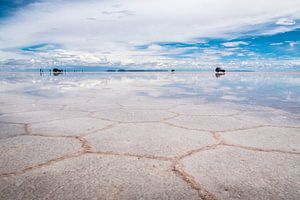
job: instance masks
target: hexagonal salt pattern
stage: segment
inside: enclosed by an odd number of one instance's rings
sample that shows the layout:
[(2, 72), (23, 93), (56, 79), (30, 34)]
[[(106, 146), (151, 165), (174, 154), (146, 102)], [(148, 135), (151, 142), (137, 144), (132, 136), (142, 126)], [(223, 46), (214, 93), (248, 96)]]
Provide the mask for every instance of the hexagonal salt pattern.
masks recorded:
[(299, 115), (293, 114), (286, 112), (280, 111), (276, 111), (270, 112), (272, 111), (266, 112), (268, 111), (264, 112), (245, 112), (241, 114), (238, 116), (237, 117), (245, 121), (259, 123), (266, 125), (280, 126), (284, 126), (299, 127), (300, 129), (300, 117)]
[(16, 171), (20, 171), (27, 168), (32, 167), (39, 164), (70, 154), (77, 152), (81, 150), (81, 144), (76, 139), (70, 138), (50, 138), (34, 136), (21, 136), (5, 139), (0, 140), (0, 153), (1, 157), (0, 162), (0, 174), (12, 173)]
[(209, 133), (205, 132), (195, 131), (188, 130), (170, 126), (162, 123), (140, 123), (136, 124), (120, 124), (110, 129), (87, 136), (86, 138), (89, 142), (93, 151), (112, 152), (123, 152), (135, 154), (157, 156), (174, 156), (177, 154), (181, 154), (191, 149), (199, 148), (216, 143), (216, 142)]
[(268, 127), (262, 127), (260, 128), (251, 129), (247, 130), (243, 130), (221, 133), (222, 138), (226, 139), (226, 142), (232, 144), (236, 144), (244, 146), (270, 150), (280, 150), (285, 151), (296, 152), (300, 153), (300, 129), (292, 128)]
[[(197, 92), (168, 86), (175, 83), (173, 79), (165, 82), (158, 77), (158, 81), (150, 82), (151, 78), (138, 83), (135, 74), (133, 79), (129, 79), (123, 74), (114, 79), (112, 75), (105, 74), (101, 77), (92, 78), (81, 76), (37, 77), (41, 84), (32, 84), (33, 78), (27, 74), (1, 88), (0, 105), (0, 199), (202, 199), (258, 199), (300, 199), (299, 172), (300, 155), (299, 138), (300, 121), (299, 114), (293, 114), (275, 108), (255, 105), (255, 100), (243, 105), (243, 102), (215, 99), (211, 96), (205, 97), (205, 83), (202, 98)], [(212, 86), (220, 89), (219, 84)], [(183, 79), (189, 80), (188, 76)]]
[(33, 103), (35, 104), (12, 104), (14, 105), (8, 104), (9, 105), (2, 104), (0, 108), (0, 113), (6, 114), (13, 113), (29, 112), (35, 111), (39, 111), (46, 110), (44, 111), (50, 110), (48, 111), (58, 110), (62, 108), (62, 106), (60, 105), (51, 105), (51, 106), (43, 104), (39, 104)]
[(61, 136), (59, 135), (68, 136), (79, 136), (87, 134), (106, 127), (114, 123), (111, 122), (98, 119), (90, 118), (85, 117), (85, 118), (64, 119), (51, 121), (49, 122), (39, 123), (33, 124), (31, 130), (32, 130), (32, 134), (44, 135)]
[(200, 152), (187, 157), (182, 160), (186, 172), (190, 174), (205, 188), (219, 199), (299, 199), (300, 195), (300, 188), (299, 179), (300, 171), (299, 167), (300, 159), (300, 155), (277, 153), (250, 151), (237, 148), (227, 147), (218, 147), (217, 149)]
[(159, 121), (175, 116), (175, 115), (166, 111), (154, 110), (144, 110), (124, 109), (118, 109), (114, 110), (104, 111), (94, 113), (93, 117), (99, 118), (106, 119), (114, 121), (123, 122), (150, 122)]
[(172, 101), (171, 101), (163, 99), (150, 98), (152, 99), (142, 98), (144, 99), (131, 100), (131, 101), (127, 99), (122, 99), (121, 98), (120, 103), (124, 108), (129, 109), (136, 109), (155, 110), (165, 110), (170, 109), (174, 107), (176, 107), (177, 104), (179, 104), (183, 103), (183, 100), (179, 101), (174, 100)]
[(8, 138), (14, 136), (21, 135), (26, 133), (25, 128), (25, 126), (24, 125), (16, 124), (0, 123), (0, 139)]
[(111, 104), (105, 103), (93, 102), (91, 103), (78, 104), (74, 104), (66, 105), (65, 110), (78, 111), (85, 111), (92, 112), (108, 110), (114, 109), (118, 109), (121, 107), (117, 104)]
[(168, 122), (175, 125), (182, 127), (200, 130), (213, 131), (225, 131), (255, 127), (259, 125), (258, 123), (250, 122), (243, 121), (232, 117), (224, 116), (179, 116), (166, 121)]
[(4, 122), (21, 123), (27, 123), (44, 122), (52, 120), (55, 120), (69, 118), (83, 117), (88, 115), (88, 114), (84, 112), (72, 111), (30, 111), (32, 112), (16, 113), (1, 115), (0, 118), (0, 122)]
[(237, 114), (241, 111), (235, 109), (229, 108), (228, 109), (228, 105), (218, 104), (202, 104), (198, 105), (181, 105), (174, 108), (170, 110), (179, 114), (188, 115), (216, 115), (225, 116)]
[(106, 156), (96, 155), (84, 155), (78, 157), (62, 161), (48, 166), (44, 168), (36, 169), (19, 176), (0, 178), (0, 199), (12, 200), (23, 199), (83, 199), (163, 199), (200, 199), (196, 190), (194, 190), (172, 172), (171, 167), (169, 162), (131, 157)]

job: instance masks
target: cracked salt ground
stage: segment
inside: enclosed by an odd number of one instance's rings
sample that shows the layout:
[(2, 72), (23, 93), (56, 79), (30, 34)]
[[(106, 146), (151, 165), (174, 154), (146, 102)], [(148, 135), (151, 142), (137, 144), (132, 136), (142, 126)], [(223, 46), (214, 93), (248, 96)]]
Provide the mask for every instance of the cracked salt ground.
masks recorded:
[(123, 152), (135, 154), (139, 154), (153, 156), (162, 156), (171, 157), (191, 149), (207, 146), (216, 143), (211, 134), (207, 132), (193, 131), (170, 126), (170, 125), (158, 123), (141, 123), (137, 124), (120, 124), (107, 130), (95, 133), (86, 137), (87, 141), (91, 144), (92, 151), (109, 152)]
[(184, 169), (194, 177), (196, 181), (202, 183), (202, 186), (214, 194), (217, 199), (299, 199), (300, 193), (299, 177), (300, 173), (299, 165), (300, 161), (300, 155), (263, 152), (256, 152), (247, 150), (243, 150), (231, 147), (218, 147), (218, 148), (206, 151), (200, 152), (183, 159), (182, 161)]
[(61, 105), (57, 106), (58, 105), (53, 105), (50, 107), (48, 106), (50, 105), (43, 105), (37, 104), (33, 103), (35, 104), (23, 104), (5, 105), (1, 105), (0, 109), (0, 113), (2, 114), (19, 113), (33, 111), (49, 110), (50, 108), (52, 111), (55, 110), (59, 110), (63, 107)]
[(89, 102), (82, 104), (79, 106), (76, 104), (66, 105), (65, 110), (75, 111), (79, 111), (92, 112), (100, 111), (100, 112), (105, 110), (120, 109), (120, 105), (116, 104), (101, 103), (97, 102), (93, 102), (89, 101)]
[(65, 155), (76, 153), (80, 147), (80, 142), (74, 139), (53, 138), (49, 138), (34, 136), (20, 136), (6, 139), (0, 140), (0, 153), (1, 157), (0, 162), (0, 175), (13, 173), (27, 169), (38, 165), (57, 158), (61, 157)]
[[(182, 115), (168, 120), (166, 121), (172, 125), (189, 129), (199, 130), (210, 131), (226, 131), (252, 128), (255, 127), (259, 127), (260, 123), (243, 121), (230, 116), (221, 116), (223, 117), (217, 116), (189, 116), (191, 115), (183, 116)], [(209, 114), (208, 112), (207, 115)]]
[(68, 118), (82, 117), (87, 116), (87, 113), (83, 112), (75, 111), (52, 111), (48, 110), (50, 111), (31, 111), (19, 113), (5, 114), (0, 116), (0, 121), (2, 122), (21, 123), (28, 123), (45, 122), (53, 120), (56, 120)]
[[(163, 92), (182, 90), (168, 90), (164, 87), (160, 92), (159, 82), (155, 82), (155, 87), (152, 82), (144, 81), (139, 85), (132, 81), (126, 81), (126, 87), (118, 83), (119, 79), (111, 85), (107, 82), (105, 86), (97, 84), (79, 90), (70, 86), (60, 97), (50, 99), (40, 96), (33, 96), (22, 94), (22, 84), (7, 83), (1, 91), (16, 90), (14, 95), (0, 95), (0, 129), (0, 199), (202, 199), (206, 200), (217, 199), (300, 199), (299, 176), (300, 151), (299, 142), (299, 115), (271, 107), (237, 104), (233, 102), (208, 102), (204, 99), (174, 98), (153, 97), (153, 91), (157, 95)], [(164, 83), (175, 82), (174, 78), (166, 77)], [(150, 91), (151, 95), (144, 94), (139, 96), (142, 87), (146, 93)], [(110, 92), (103, 88), (113, 88)], [(27, 82), (25, 77), (22, 82)]]
[(174, 114), (161, 110), (150, 110), (152, 109), (146, 110), (142, 110), (136, 109), (138, 110), (132, 109), (120, 109), (116, 110), (109, 110), (98, 112), (93, 113), (93, 117), (102, 119), (106, 120), (105, 119), (118, 122), (155, 122), (171, 118), (177, 116)]
[(26, 133), (25, 129), (25, 125), (19, 124), (12, 124), (4, 123), (0, 123), (0, 139), (8, 138), (11, 137), (21, 135)]
[(172, 173), (171, 164), (166, 161), (158, 161), (151, 159), (141, 159), (133, 157), (126, 157), (94, 155), (90, 154), (55, 163), (49, 166), (40, 169), (36, 169), (17, 177), (3, 178), (0, 182), (0, 199), (71, 199), (165, 199), (199, 199), (197, 192), (191, 188), (179, 177)]
[[(176, 107), (172, 109), (169, 110), (172, 111), (175, 113), (183, 115), (198, 115), (225, 116), (230, 116), (235, 115), (240, 113), (240, 111), (232, 108), (226, 108), (227, 105), (210, 104), (206, 103), (207, 104), (195, 105), (181, 105)], [(215, 108), (217, 107), (218, 109)]]
[(271, 112), (265, 111), (267, 112), (244, 112), (239, 115), (235, 117), (244, 121), (251, 122), (261, 123), (261, 124), (277, 126), (292, 127), (299, 127), (300, 129), (300, 116), (295, 114), (292, 114), (287, 112), (279, 111), (275, 111)]
[(36, 123), (31, 126), (31, 133), (34, 134), (44, 135), (57, 136), (63, 135), (66, 136), (80, 136), (95, 132), (103, 129), (113, 124), (112, 122), (86, 117), (82, 118), (80, 118), (66, 119), (55, 120), (48, 122)]
[(227, 143), (234, 144), (238, 144), (238, 145), (271, 150), (275, 150), (291, 152), (300, 153), (300, 129), (292, 128), (273, 127), (267, 126), (269, 127), (264, 127), (245, 130), (241, 130), (223, 133), (220, 135), (225, 139)]

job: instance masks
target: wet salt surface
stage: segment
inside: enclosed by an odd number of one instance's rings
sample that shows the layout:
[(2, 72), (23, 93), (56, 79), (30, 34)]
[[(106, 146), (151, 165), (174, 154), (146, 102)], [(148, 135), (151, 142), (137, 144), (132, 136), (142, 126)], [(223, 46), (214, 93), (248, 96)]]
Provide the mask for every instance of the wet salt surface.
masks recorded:
[(212, 73), (71, 73), (54, 76), (31, 73), (0, 73), (0, 199), (95, 199), (99, 198), (112, 199), (300, 199), (300, 178), (300, 73), (228, 73), (224, 76), (217, 78)]
[[(48, 98), (55, 99), (63, 96), (66, 91), (70, 90), (73, 92), (91, 89), (92, 90), (132, 90), (136, 96), (145, 96), (154, 98), (169, 99), (194, 99), (195, 103), (212, 102), (221, 102), (251, 105), (266, 106), (300, 114), (300, 73), (228, 73), (224, 76), (217, 78), (213, 73), (200, 73), (103, 73), (73, 73), (63, 74), (59, 76), (52, 76), (46, 73), (41, 76), (36, 73), (0, 73), (1, 88), (0, 89), (7, 93), (24, 93), (24, 95), (42, 98)], [(21, 86), (16, 88), (7, 88), (4, 86), (12, 84)]]

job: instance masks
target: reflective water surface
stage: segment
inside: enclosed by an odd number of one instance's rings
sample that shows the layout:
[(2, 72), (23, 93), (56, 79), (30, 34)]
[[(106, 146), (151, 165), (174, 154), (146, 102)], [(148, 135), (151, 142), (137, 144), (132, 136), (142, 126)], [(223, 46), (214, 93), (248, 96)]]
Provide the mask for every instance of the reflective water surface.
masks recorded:
[(115, 99), (119, 93), (120, 98), (125, 93), (143, 97), (147, 97), (155, 99), (166, 99), (170, 100), (187, 99), (196, 103), (209, 102), (222, 102), (229, 103), (265, 106), (280, 109), (299, 114), (300, 112), (300, 73), (227, 73), (222, 76), (217, 76), (213, 73), (71, 73), (54, 76), (48, 73), (43, 74), (35, 73), (0, 73), (0, 89), (1, 95), (5, 95), (17, 93), (21, 93), (25, 96), (49, 99), (58, 99), (70, 93), (76, 94), (80, 98), (86, 98), (83, 94), (94, 93), (103, 94), (103, 98), (108, 95), (113, 95)]

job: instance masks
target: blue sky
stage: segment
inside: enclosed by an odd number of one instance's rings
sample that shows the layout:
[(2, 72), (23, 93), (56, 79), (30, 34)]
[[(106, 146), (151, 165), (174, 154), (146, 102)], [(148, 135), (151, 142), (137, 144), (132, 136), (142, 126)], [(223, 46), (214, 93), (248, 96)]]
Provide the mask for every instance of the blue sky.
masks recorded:
[(0, 69), (13, 68), (26, 68), (45, 67), (57, 65), (80, 66), (115, 66), (127, 68), (171, 68), (196, 69), (211, 68), (222, 65), (228, 68), (244, 68), (259, 69), (274, 68), (283, 70), (292, 68), (298, 70), (300, 65), (300, 0), (268, 0), (264, 1), (254, 0), (250, 1), (242, 0), (188, 0), (184, 1), (176, 0), (156, 0), (150, 1), (128, 0), (81, 0), (0, 0)]

